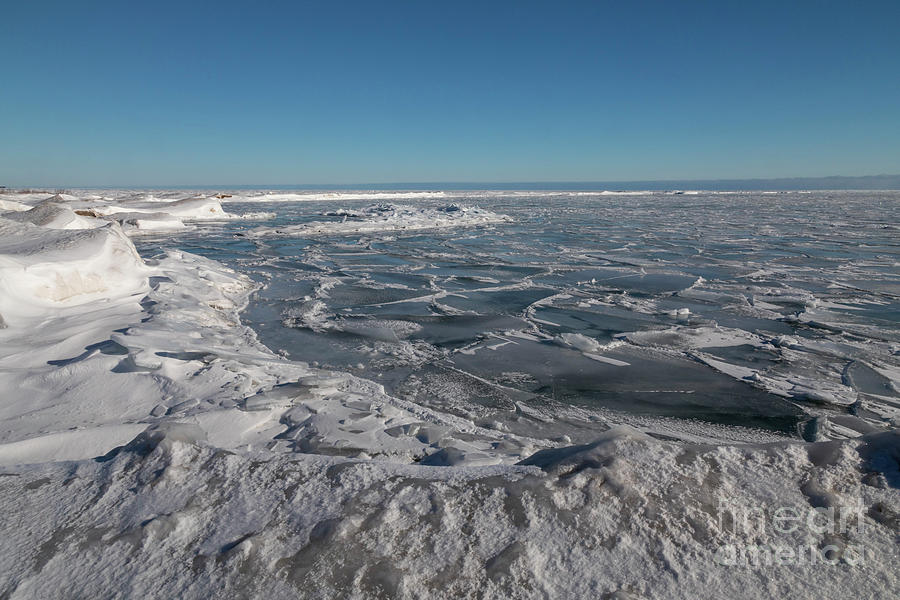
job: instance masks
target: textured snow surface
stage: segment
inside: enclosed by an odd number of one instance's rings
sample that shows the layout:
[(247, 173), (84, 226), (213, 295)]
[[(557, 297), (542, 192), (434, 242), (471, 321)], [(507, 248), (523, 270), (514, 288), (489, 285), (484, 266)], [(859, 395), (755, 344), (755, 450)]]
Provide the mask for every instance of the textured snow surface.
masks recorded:
[(146, 268), (131, 242), (116, 223), (102, 223), (102, 227), (82, 229), (52, 229), (0, 218), (0, 314), (9, 326), (17, 325), (20, 319), (31, 317), (42, 319), (58, 307), (85, 304), (94, 301), (112, 301), (146, 291)]
[[(740, 256), (741, 293), (704, 264), (703, 275), (667, 272), (644, 255), (581, 247), (559, 249), (569, 267), (536, 267), (535, 246), (517, 246), (500, 267), (482, 268), (481, 235), (518, 224), (506, 202), (545, 198), (532, 193), (498, 195), (497, 207), (479, 208), (474, 194), (393, 193), (323, 194), (232, 194), (102, 192), (3, 194), (0, 217), (0, 597), (533, 598), (890, 598), (900, 596), (900, 435), (896, 429), (898, 349), (890, 323), (893, 288), (877, 287), (877, 303), (855, 302), (861, 293), (779, 285), (769, 263)], [(699, 376), (765, 392), (807, 417), (800, 434), (553, 403), (524, 392), (542, 372), (564, 366), (626, 382), (656, 370), (677, 382)], [(281, 293), (281, 283), (294, 295), (270, 322), (317, 339), (352, 339), (353, 351), (372, 358), (362, 377), (334, 367), (324, 343), (314, 363), (292, 360), (262, 344), (258, 333), (240, 319), (256, 293)], [(457, 246), (411, 252), (422, 263), (402, 272), (364, 268), (401, 263), (385, 246), (405, 231), (445, 230)], [(289, 209), (296, 200), (334, 203), (316, 214), (259, 228), (251, 220), (274, 220), (270, 213), (232, 214), (220, 202), (280, 203)], [(833, 285), (888, 286), (891, 275), (863, 283), (858, 273), (897, 265), (896, 248), (880, 247), (871, 263), (850, 265)], [(501, 390), (513, 405), (464, 407), (473, 389)], [(694, 316), (714, 303), (739, 315), (724, 325)], [(595, 193), (569, 196), (617, 203), (646, 195)], [(385, 391), (390, 379), (397, 389), (427, 390), (433, 401)], [(454, 255), (472, 258), (470, 272), (445, 271)], [(303, 270), (289, 260), (293, 243), (304, 245)], [(617, 325), (618, 333), (598, 332), (598, 314)], [(205, 250), (214, 244), (222, 262), (182, 248)], [(484, 307), (516, 305), (511, 313), (492, 314)], [(498, 255), (503, 235), (484, 244)], [(327, 238), (327, 253), (305, 239)], [(877, 319), (846, 316), (877, 309)], [(581, 267), (601, 255), (602, 267)], [(415, 276), (436, 272), (420, 287)], [(581, 329), (567, 329), (574, 313)]]
[[(378, 461), (350, 461), (313, 454), (275, 455), (223, 452), (203, 441), (203, 431), (189, 424), (152, 427), (123, 447), (92, 461), (44, 464), (7, 470), (0, 480), (0, 583), (12, 598), (55, 598), (62, 589), (81, 597), (122, 597), (413, 598), (481, 597), (500, 598), (812, 598), (833, 597), (892, 598), (898, 593), (898, 434), (879, 434), (851, 442), (732, 447), (703, 447), (654, 441), (626, 428), (610, 431), (594, 444), (535, 455), (522, 466), (501, 468), (404, 466)], [(807, 515), (827, 515), (830, 507), (852, 507), (845, 533), (832, 534), (806, 522)], [(796, 511), (805, 519), (795, 532), (777, 533), (772, 513), (783, 506)], [(764, 515), (747, 534), (732, 525), (742, 510)], [(744, 563), (731, 548), (757, 552), (761, 564)]]

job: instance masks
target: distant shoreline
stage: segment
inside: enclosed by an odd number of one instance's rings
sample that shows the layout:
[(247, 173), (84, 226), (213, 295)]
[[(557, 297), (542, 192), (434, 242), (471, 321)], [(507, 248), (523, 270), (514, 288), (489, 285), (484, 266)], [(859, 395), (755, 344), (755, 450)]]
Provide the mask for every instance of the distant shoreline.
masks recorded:
[(479, 190), (528, 191), (669, 191), (677, 190), (716, 191), (883, 191), (900, 190), (900, 175), (891, 175), (737, 179), (612, 181), (586, 181), (578, 182), (556, 181), (534, 182), (416, 182), (325, 184), (207, 184), (79, 185), (62, 184), (42, 185), (6, 185), (8, 191), (24, 188), (55, 189), (65, 188), (76, 189), (193, 189), (264, 190), (368, 190), (381, 191), (416, 190), (475, 191)]

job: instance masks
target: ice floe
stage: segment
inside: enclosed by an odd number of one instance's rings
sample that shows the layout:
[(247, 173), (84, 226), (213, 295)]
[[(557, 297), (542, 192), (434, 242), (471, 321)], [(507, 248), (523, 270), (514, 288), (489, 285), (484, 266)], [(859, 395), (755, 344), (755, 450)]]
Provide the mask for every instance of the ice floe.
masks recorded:
[(391, 231), (407, 231), (472, 226), (511, 222), (510, 217), (479, 208), (452, 204), (432, 208), (390, 204), (376, 204), (357, 210), (350, 211), (344, 210), (330, 211), (330, 215), (341, 220), (327, 221), (315, 221), (301, 224), (278, 227), (258, 227), (245, 234), (250, 237), (260, 237), (278, 235), (291, 235), (352, 234)]

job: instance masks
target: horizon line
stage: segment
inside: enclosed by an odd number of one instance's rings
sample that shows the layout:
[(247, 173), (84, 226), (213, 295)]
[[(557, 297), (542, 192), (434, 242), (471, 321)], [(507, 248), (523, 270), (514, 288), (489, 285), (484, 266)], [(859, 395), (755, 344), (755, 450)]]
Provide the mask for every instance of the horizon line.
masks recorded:
[[(807, 187), (785, 188), (779, 185), (806, 183), (820, 191), (831, 189), (845, 191), (855, 190), (868, 191), (882, 190), (887, 191), (900, 189), (900, 174), (879, 174), (875, 175), (833, 175), (813, 177), (806, 176), (700, 179), (592, 180), (475, 181), (405, 181), (338, 183), (255, 183), (249, 184), (227, 183), (161, 184), (79, 185), (51, 184), (4, 186), (0, 184), (0, 189), (12, 190), (34, 188), (73, 189), (166, 189), (176, 190), (203, 189), (241, 189), (245, 190), (286, 189), (309, 190), (375, 190), (387, 188), (394, 191), (402, 189), (412, 190), (442, 187), (448, 189), (489, 190), (516, 190), (565, 191), (566, 186), (575, 191), (587, 191), (586, 186), (596, 186), (589, 191), (617, 191), (613, 187), (623, 191), (767, 191), (807, 190)], [(854, 188), (845, 186), (832, 188), (822, 187), (826, 183), (874, 182), (892, 179), (893, 186), (883, 188), (865, 187)], [(767, 183), (767, 188), (756, 187)], [(723, 188), (726, 184), (735, 187)], [(563, 188), (547, 187), (556, 185)]]

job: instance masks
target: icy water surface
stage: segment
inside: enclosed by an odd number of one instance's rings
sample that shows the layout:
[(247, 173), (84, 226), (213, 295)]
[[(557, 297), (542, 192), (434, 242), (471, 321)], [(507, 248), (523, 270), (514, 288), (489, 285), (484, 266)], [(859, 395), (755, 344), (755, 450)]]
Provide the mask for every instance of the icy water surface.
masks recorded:
[[(466, 192), (452, 198), (393, 199), (393, 207), (368, 208), (372, 201), (337, 198), (321, 201), (226, 204), (229, 213), (272, 212), (267, 222), (228, 222), (175, 238), (135, 240), (145, 255), (171, 245), (225, 262), (265, 285), (242, 316), (268, 346), (300, 360), (378, 380), (390, 394), (476, 420), (479, 424), (536, 436), (591, 439), (593, 422), (615, 416), (625, 420), (659, 419), (756, 428), (809, 438), (861, 429), (860, 423), (894, 418), (900, 399), (895, 380), (900, 364), (900, 276), (899, 193), (881, 192), (603, 195), (578, 193)], [(452, 202), (511, 217), (508, 221), (439, 228), (346, 228), (398, 208), (456, 210)], [(332, 230), (296, 228), (312, 221), (344, 224)]]

